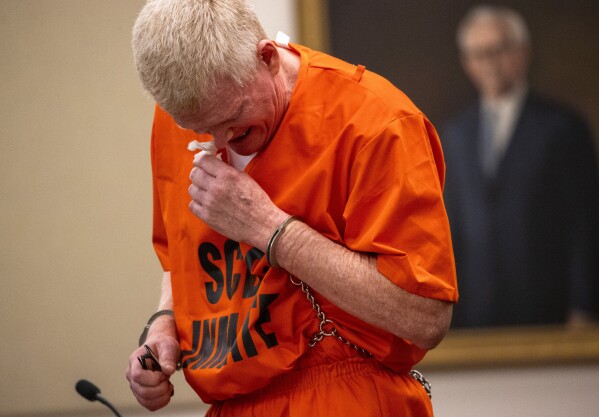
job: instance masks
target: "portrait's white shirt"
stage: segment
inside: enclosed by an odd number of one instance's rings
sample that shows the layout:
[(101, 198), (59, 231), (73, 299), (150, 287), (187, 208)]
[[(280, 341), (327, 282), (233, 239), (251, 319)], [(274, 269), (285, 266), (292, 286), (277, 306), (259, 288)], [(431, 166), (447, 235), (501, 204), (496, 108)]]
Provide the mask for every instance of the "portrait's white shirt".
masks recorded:
[(493, 141), (493, 147), (497, 160), (503, 158), (514, 132), (518, 118), (521, 112), (524, 101), (528, 91), (528, 85), (524, 83), (519, 85), (511, 91), (499, 98), (492, 101), (486, 100), (482, 102), (482, 111), (492, 111), (495, 115), (494, 131), (492, 135)]

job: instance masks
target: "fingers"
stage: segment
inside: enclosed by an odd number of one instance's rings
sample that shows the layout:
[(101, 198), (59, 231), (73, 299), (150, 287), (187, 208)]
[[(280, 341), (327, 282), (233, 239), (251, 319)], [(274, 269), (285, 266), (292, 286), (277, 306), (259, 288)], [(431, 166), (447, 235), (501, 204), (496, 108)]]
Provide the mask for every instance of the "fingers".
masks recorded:
[(200, 219), (207, 221), (208, 214), (207, 214), (205, 209), (198, 203), (192, 200), (189, 204), (189, 208), (192, 213), (193, 214)]
[(197, 217), (201, 219), (206, 220), (207, 212), (203, 206), (209, 203), (205, 200), (208, 195), (206, 190), (199, 187), (194, 184), (191, 184), (188, 190), (191, 200), (189, 204), (189, 208), (192, 213)]
[(167, 376), (172, 375), (176, 371), (178, 363), (180, 359), (181, 353), (179, 345), (175, 340), (169, 338), (167, 339), (161, 339), (156, 345), (157, 357), (163, 373)]
[(225, 186), (227, 174), (221, 176), (221, 181), (217, 180), (215, 177), (208, 173), (202, 168), (194, 167), (190, 174), (191, 183), (188, 189), (188, 192), (192, 200), (190, 207), (192, 212), (197, 216), (203, 219), (200, 208), (209, 206), (220, 193)]
[(200, 152), (194, 159), (194, 166), (199, 168), (200, 167), (210, 173), (212, 173), (217, 170), (219, 166), (223, 166), (227, 167), (229, 166), (220, 159), (215, 156), (208, 153), (204, 153)]
[[(152, 347), (159, 359), (163, 372), (157, 372), (142, 369), (137, 357), (145, 353), (145, 349), (141, 348), (133, 352), (129, 359), (129, 365), (126, 372), (126, 377), (129, 382), (132, 392), (140, 404), (151, 411), (157, 410), (167, 405), (174, 392), (174, 388), (169, 379), (170, 375), (176, 370), (176, 362), (172, 357), (178, 357), (179, 353), (178, 347), (173, 347), (174, 342), (164, 342), (158, 343)], [(163, 359), (158, 355), (164, 355)]]
[(192, 183), (188, 188), (188, 192), (193, 201), (197, 201), (198, 203), (204, 200), (206, 196), (207, 190), (203, 188)]
[(158, 385), (154, 386), (146, 386), (138, 384), (134, 381), (130, 383), (131, 390), (139, 403), (150, 411), (154, 411), (164, 407), (169, 403), (171, 398), (174, 394), (174, 386), (167, 380), (165, 380)]
[(206, 186), (214, 177), (213, 177), (203, 170), (202, 168), (194, 167), (192, 169), (190, 173), (190, 179), (193, 184)]
[(152, 387), (158, 385), (166, 379), (166, 375), (161, 372), (154, 372), (150, 370), (144, 370), (137, 358), (141, 355), (145, 354), (145, 349), (138, 349), (129, 357), (129, 364), (126, 373), (126, 378), (131, 384), (134, 383), (138, 386)]
[(205, 191), (209, 189), (215, 182), (216, 178), (201, 168), (195, 167), (190, 171), (190, 176), (191, 184), (189, 188), (189, 193), (193, 199), (197, 199), (201, 198), (200, 191)]

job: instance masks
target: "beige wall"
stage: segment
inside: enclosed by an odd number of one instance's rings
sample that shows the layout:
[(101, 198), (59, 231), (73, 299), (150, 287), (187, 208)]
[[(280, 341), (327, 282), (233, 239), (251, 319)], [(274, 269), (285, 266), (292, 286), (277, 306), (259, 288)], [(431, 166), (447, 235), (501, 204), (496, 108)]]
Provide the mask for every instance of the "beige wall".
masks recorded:
[(46, 0), (30, 1), (16, 0), (1, 2), (0, 49), (1, 96), (0, 107), (0, 181), (2, 200), (0, 205), (2, 305), (0, 359), (4, 377), (0, 379), (1, 414), (69, 409), (87, 405), (73, 391), (74, 384), (80, 378), (90, 378), (104, 388), (104, 392), (117, 401), (126, 401), (123, 371), (140, 325), (156, 305), (155, 289), (159, 271), (149, 243), (151, 191), (149, 180), (148, 140), (153, 104), (141, 93), (130, 57), (129, 39), (130, 25), (142, 1)]
[[(136, 405), (124, 378), (127, 359), (146, 320), (156, 308), (160, 271), (151, 246), (151, 200), (149, 138), (153, 105), (142, 92), (132, 64), (129, 44), (131, 27), (143, 0), (0, 0), (0, 293), (0, 415), (35, 414), (62, 415), (65, 411), (98, 410), (99, 405), (86, 402), (73, 391), (77, 379), (87, 378), (99, 385), (105, 395), (121, 408)], [(254, 2), (270, 37), (280, 28), (295, 36), (293, 1), (259, 1)], [(197, 401), (178, 375), (176, 403)]]

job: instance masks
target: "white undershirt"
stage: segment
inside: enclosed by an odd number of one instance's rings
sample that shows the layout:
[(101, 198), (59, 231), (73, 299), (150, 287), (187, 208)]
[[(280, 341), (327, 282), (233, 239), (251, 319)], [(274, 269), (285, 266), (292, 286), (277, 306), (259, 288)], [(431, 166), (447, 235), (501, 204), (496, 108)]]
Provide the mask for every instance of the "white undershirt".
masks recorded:
[(227, 153), (229, 164), (234, 167), (239, 171), (244, 171), (245, 168), (249, 163), (256, 155), (257, 153), (250, 155), (246, 156), (235, 153), (231, 148), (227, 147)]
[(503, 157), (508, 147), (514, 131), (518, 117), (519, 117), (524, 100), (528, 91), (528, 86), (523, 83), (498, 99), (492, 100), (483, 100), (481, 111), (492, 111), (495, 115), (494, 131), (492, 135), (493, 141), (493, 148), (496, 153), (496, 157), (499, 161)]

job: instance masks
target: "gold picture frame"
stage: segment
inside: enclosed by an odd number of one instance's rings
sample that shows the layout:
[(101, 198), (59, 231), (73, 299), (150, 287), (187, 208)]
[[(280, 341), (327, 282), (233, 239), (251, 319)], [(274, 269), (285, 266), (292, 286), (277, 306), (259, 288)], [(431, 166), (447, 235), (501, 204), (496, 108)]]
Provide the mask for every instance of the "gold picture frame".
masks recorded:
[(436, 369), (511, 366), (551, 365), (581, 363), (599, 363), (599, 325), (595, 324), (583, 326), (570, 328), (565, 326), (521, 326), (501, 328), (457, 329), (451, 330), (442, 343), (435, 349), (429, 352), (419, 368), (432, 368)]

